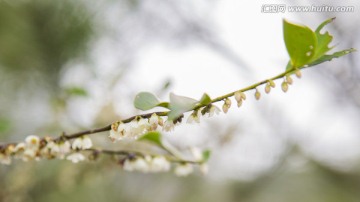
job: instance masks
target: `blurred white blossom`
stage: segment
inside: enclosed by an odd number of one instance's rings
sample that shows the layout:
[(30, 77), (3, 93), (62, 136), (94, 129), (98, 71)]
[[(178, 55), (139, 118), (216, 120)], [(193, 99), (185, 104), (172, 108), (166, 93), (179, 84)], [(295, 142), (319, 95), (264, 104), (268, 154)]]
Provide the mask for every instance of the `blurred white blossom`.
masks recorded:
[(176, 175), (182, 177), (182, 176), (186, 176), (192, 173), (193, 171), (193, 166), (191, 164), (187, 163), (183, 163), (178, 165), (177, 165), (174, 172), (175, 172)]
[(92, 141), (89, 136), (81, 136), (83, 137), (76, 138), (72, 144), (72, 149), (77, 150), (83, 150), (91, 148), (93, 144), (92, 145)]
[(73, 153), (66, 157), (66, 159), (72, 161), (73, 163), (77, 163), (81, 161), (84, 161), (85, 160), (85, 156), (83, 154), (79, 153)]

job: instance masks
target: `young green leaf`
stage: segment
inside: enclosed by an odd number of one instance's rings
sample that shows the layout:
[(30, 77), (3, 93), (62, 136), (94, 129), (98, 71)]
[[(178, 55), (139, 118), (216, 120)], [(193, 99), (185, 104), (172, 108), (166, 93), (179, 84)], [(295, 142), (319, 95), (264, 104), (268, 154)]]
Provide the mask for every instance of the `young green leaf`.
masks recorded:
[(134, 105), (137, 109), (144, 110), (148, 110), (153, 108), (159, 105), (160, 103), (156, 96), (148, 92), (141, 92), (137, 94), (134, 101)]
[(311, 67), (309, 66), (314, 66), (322, 63), (328, 61), (330, 61), (335, 58), (339, 58), (340, 57), (356, 51), (356, 49), (350, 48), (352, 49), (348, 49), (336, 52), (330, 55), (324, 55), (318, 59), (312, 62), (307, 66)]
[(283, 23), (284, 39), (287, 50), (290, 57), (291, 64), (293, 68), (297, 68), (303, 66), (309, 62), (315, 54), (315, 50), (317, 47), (317, 42), (315, 34), (309, 27), (288, 22), (288, 21), (284, 20)]
[(206, 150), (202, 152), (202, 160), (203, 162), (207, 162), (209, 159), (211, 154), (211, 150)]
[(75, 96), (80, 96), (84, 97), (88, 96), (88, 92), (83, 88), (79, 87), (68, 87), (70, 88), (66, 88), (65, 90), (68, 95)]
[(144, 141), (144, 140), (152, 143), (163, 148), (162, 138), (161, 133), (154, 131), (150, 132), (149, 132), (145, 134), (138, 139), (140, 141)]
[(204, 93), (199, 102), (199, 103), (203, 105), (207, 105), (211, 103), (212, 100), (211, 100), (210, 96), (206, 93)]
[(171, 120), (175, 120), (185, 112), (189, 111), (189, 110), (193, 109), (198, 102), (197, 100), (187, 97), (175, 95), (176, 94), (172, 93), (170, 95), (170, 110), (171, 110), (168, 115), (168, 119)]
[(328, 51), (332, 49), (334, 47), (329, 47), (329, 45), (331, 42), (333, 38), (329, 33), (330, 32), (326, 32), (323, 34), (320, 33), (321, 29), (326, 25), (332, 22), (335, 18), (330, 18), (332, 19), (329, 19), (320, 24), (316, 30), (315, 33), (317, 40), (317, 46), (315, 50), (315, 54), (313, 57), (312, 61), (314, 61), (318, 59), (328, 52)]
[(161, 102), (156, 106), (163, 107), (169, 109), (170, 109), (170, 103), (168, 102)]

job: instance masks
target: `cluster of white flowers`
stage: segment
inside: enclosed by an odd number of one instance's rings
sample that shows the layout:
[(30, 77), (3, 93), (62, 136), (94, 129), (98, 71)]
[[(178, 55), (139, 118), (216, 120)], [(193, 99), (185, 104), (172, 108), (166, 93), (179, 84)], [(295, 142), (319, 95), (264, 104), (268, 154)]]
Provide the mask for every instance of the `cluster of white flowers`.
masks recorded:
[(81, 153), (75, 153), (71, 154), (74, 149), (76, 151), (88, 149), (92, 147), (92, 143), (91, 139), (87, 136), (80, 137), (74, 140), (73, 145), (68, 141), (55, 141), (48, 137), (41, 139), (38, 136), (32, 135), (26, 137), (25, 141), (15, 144), (10, 144), (5, 146), (1, 149), (0, 154), (0, 163), (9, 165), (11, 162), (11, 157), (18, 159), (22, 159), (23, 161), (38, 160), (45, 158), (48, 159), (58, 158), (59, 159), (64, 159), (67, 155), (66, 159), (76, 162), (86, 159), (84, 156), (80, 157)]
[(198, 123), (200, 123), (200, 119), (201, 113), (199, 110), (195, 110), (191, 115), (190, 114), (187, 120), (187, 123), (191, 124), (195, 122)]
[(196, 110), (192, 112), (189, 116), (187, 120), (187, 123), (191, 124), (194, 123), (200, 123), (200, 117), (203, 115), (208, 114), (208, 117), (212, 117), (215, 113), (217, 116), (220, 112), (220, 109), (216, 106), (212, 104), (205, 107), (200, 111), (201, 110)]
[(151, 172), (151, 173), (162, 172), (166, 172), (170, 170), (170, 163), (165, 157), (161, 156), (157, 156), (153, 157), (149, 156), (144, 156), (146, 157), (141, 157), (129, 158), (124, 161), (123, 165), (123, 169), (127, 171), (138, 171), (146, 173)]
[(124, 123), (120, 121), (112, 124), (111, 127), (109, 138), (114, 142), (115, 141), (120, 141), (126, 139), (136, 139), (147, 132), (154, 131), (160, 126), (163, 127), (164, 132), (165, 131), (169, 131), (173, 129), (174, 125), (172, 121), (165, 121), (165, 123), (164, 123), (162, 118), (155, 113), (153, 114), (152, 114), (150, 118), (144, 118), (138, 117), (128, 123)]
[[(171, 164), (169, 160), (162, 156), (157, 156), (153, 157), (149, 156), (144, 156), (146, 157), (141, 157), (129, 158), (124, 161), (123, 165), (123, 169), (127, 171), (137, 171), (145, 173), (149, 173), (168, 172), (171, 168)], [(194, 165), (189, 163), (183, 162), (185, 163), (178, 163), (176, 167), (174, 169), (174, 173), (178, 176), (182, 176), (180, 177), (187, 176), (194, 172)], [(201, 163), (199, 166), (201, 173), (206, 174), (208, 171), (208, 167), (206, 163)]]
[[(129, 171), (136, 171), (146, 173), (152, 173), (165, 172), (170, 171), (171, 167), (171, 160), (168, 160), (166, 157), (157, 155), (158, 156), (154, 156), (146, 155), (147, 156), (142, 156), (130, 157), (124, 160), (122, 165), (124, 170)], [(192, 156), (193, 154), (194, 161), (191, 162), (187, 161), (176, 161), (172, 163), (176, 164), (173, 170), (177, 176), (187, 176), (194, 172), (194, 168), (197, 164), (200, 172), (204, 175), (208, 173), (208, 164), (204, 161), (202, 153), (198, 148), (192, 148), (191, 150)]]
[(88, 149), (92, 147), (92, 141), (89, 136), (82, 136), (80, 137), (75, 139), (72, 144), (72, 149), (75, 150), (83, 150)]
[(224, 113), (227, 113), (229, 109), (230, 108), (232, 103), (230, 99), (228, 98), (227, 97), (224, 101), (224, 103), (222, 107)]
[(192, 165), (188, 163), (182, 163), (177, 166), (176, 167), (174, 171), (174, 172), (177, 176), (184, 177), (182, 176), (187, 176), (192, 173), (193, 173), (194, 170), (193, 165)]

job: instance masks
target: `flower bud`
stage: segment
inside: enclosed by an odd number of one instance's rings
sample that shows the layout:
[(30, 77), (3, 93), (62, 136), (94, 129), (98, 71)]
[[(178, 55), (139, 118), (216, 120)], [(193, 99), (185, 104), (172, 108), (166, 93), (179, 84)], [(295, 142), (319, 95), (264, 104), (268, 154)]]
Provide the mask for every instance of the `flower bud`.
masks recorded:
[(285, 81), (284, 80), (281, 86), (281, 87), (283, 91), (283, 92), (287, 92), (288, 90), (288, 83)]
[(246, 94), (243, 92), (240, 93), (243, 100), (246, 100)]
[(241, 99), (237, 102), (237, 106), (240, 107), (241, 107), (242, 103), (242, 99)]
[(273, 80), (269, 80), (268, 82), (271, 87), (274, 88), (276, 87), (276, 85), (274, 81)]
[(256, 101), (257, 100), (259, 100), (261, 96), (261, 93), (257, 90), (259, 89), (256, 89), (255, 94)]
[(287, 83), (291, 85), (292, 83), (293, 85), (293, 80), (290, 75), (286, 75), (286, 79), (285, 77)]
[(298, 68), (296, 71), (295, 69), (295, 75), (298, 76), (296, 77), (300, 79), (302, 76), (302, 74), (300, 70)]
[(231, 100), (228, 98), (225, 99), (225, 104), (228, 105), (229, 109), (231, 106)]
[(267, 83), (265, 87), (265, 91), (268, 95), (270, 93), (271, 87), (269, 83)]
[(224, 113), (227, 113), (229, 109), (229, 107), (225, 102), (222, 107)]
[(238, 102), (242, 100), (241, 91), (238, 91), (234, 93), (235, 100)]

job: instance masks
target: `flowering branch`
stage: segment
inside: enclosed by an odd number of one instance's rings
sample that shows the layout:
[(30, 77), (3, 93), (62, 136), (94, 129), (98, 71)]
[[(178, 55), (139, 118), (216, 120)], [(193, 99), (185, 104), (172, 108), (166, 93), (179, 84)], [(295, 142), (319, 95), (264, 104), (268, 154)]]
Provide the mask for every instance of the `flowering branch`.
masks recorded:
[[(192, 156), (191, 160), (171, 145), (163, 140), (159, 128), (168, 132), (173, 130), (175, 126), (181, 123), (185, 113), (191, 112), (186, 123), (200, 122), (200, 116), (209, 115), (209, 117), (219, 113), (220, 109), (214, 104), (223, 100), (222, 111), (226, 114), (231, 106), (233, 96), (239, 108), (246, 99), (246, 92), (255, 90), (254, 96), (258, 100), (262, 97), (258, 87), (265, 85), (264, 93), (270, 93), (271, 89), (276, 87), (274, 80), (283, 79), (281, 88), (285, 93), (293, 82), (292, 74), (301, 79), (301, 70), (348, 54), (356, 50), (350, 49), (337, 52), (330, 55), (324, 54), (332, 48), (327, 47), (333, 38), (328, 33), (320, 34), (320, 30), (334, 19), (329, 19), (321, 24), (314, 33), (309, 27), (294, 24), (284, 21), (284, 37), (290, 60), (284, 72), (268, 79), (263, 80), (246, 87), (212, 99), (205, 93), (200, 100), (170, 94), (170, 102), (160, 102), (152, 93), (142, 92), (137, 95), (134, 102), (135, 107), (142, 110), (147, 110), (157, 107), (162, 107), (168, 110), (136, 115), (97, 129), (83, 131), (71, 134), (62, 133), (58, 138), (46, 137), (42, 138), (34, 135), (27, 136), (24, 142), (0, 144), (0, 164), (10, 164), (13, 157), (25, 161), (57, 158), (70, 160), (74, 163), (85, 160), (96, 160), (100, 154), (117, 157), (117, 161), (123, 169), (128, 171), (155, 172), (162, 172), (171, 170), (171, 165), (175, 165), (174, 172), (179, 176), (185, 176), (193, 172), (193, 167), (197, 165), (202, 173), (207, 173), (207, 164), (210, 154), (209, 150), (201, 151), (195, 148), (191, 150)], [(135, 142), (142, 141), (149, 143), (165, 152), (153, 154), (146, 152), (123, 150), (108, 150), (94, 147), (89, 135), (109, 131), (109, 137), (112, 142), (121, 141), (125, 139)], [(85, 156), (84, 153), (90, 153), (90, 155)], [(164, 122), (163, 117), (168, 117)]]

